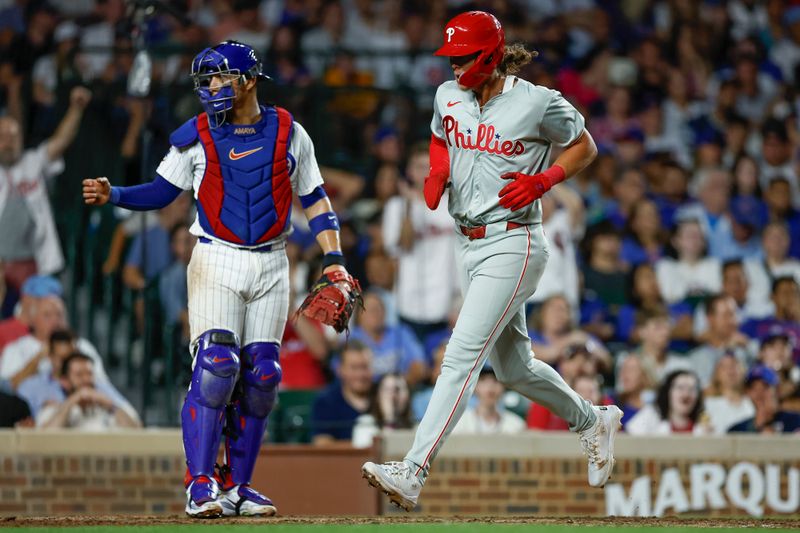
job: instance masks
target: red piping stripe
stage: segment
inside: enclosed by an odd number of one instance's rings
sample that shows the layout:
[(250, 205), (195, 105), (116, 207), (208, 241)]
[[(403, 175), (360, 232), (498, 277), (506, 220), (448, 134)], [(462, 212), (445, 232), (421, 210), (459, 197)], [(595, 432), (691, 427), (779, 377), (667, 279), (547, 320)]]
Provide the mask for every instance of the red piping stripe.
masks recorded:
[(445, 425), (431, 448), (422, 464), (415, 473), (416, 477), (428, 462), (433, 452), (444, 434), (463, 395), (467, 385), (476, 367), (493, 336), (509, 310), (520, 287), (526, 271), (531, 249), (531, 234), (528, 226), (525, 226), (528, 237), (528, 247), (524, 265), (519, 279), (513, 295), (500, 318), (497, 322), (494, 327), (478, 355), (462, 387), (457, 400), (449, 415)]

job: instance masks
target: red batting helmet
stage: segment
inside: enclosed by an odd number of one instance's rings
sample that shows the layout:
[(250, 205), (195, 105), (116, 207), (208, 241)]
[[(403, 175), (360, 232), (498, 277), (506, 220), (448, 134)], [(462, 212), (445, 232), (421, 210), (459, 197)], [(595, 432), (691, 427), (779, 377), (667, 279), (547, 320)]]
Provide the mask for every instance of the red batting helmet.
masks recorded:
[(436, 51), (434, 55), (451, 57), (478, 54), (472, 67), (462, 74), (459, 80), (460, 84), (467, 87), (474, 87), (489, 77), (502, 60), (505, 48), (505, 35), (500, 23), (493, 15), (480, 11), (472, 11), (458, 14), (446, 24), (444, 31), (444, 45)]

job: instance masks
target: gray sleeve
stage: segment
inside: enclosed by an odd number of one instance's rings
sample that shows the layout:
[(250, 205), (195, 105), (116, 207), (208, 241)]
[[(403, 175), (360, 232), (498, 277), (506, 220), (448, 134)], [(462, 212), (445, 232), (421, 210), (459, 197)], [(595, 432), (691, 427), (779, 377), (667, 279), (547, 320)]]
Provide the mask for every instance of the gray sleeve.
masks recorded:
[(540, 130), (543, 137), (548, 140), (553, 144), (559, 146), (566, 146), (577, 140), (584, 130), (585, 126), (585, 121), (583, 116), (557, 91), (552, 91), (553, 95), (543, 116)]
[(431, 130), (432, 134), (441, 139), (444, 139), (445, 136), (442, 124), (442, 117), (438, 107), (439, 93), (440, 89), (437, 89), (436, 97), (434, 98), (433, 107), (433, 115), (431, 123)]

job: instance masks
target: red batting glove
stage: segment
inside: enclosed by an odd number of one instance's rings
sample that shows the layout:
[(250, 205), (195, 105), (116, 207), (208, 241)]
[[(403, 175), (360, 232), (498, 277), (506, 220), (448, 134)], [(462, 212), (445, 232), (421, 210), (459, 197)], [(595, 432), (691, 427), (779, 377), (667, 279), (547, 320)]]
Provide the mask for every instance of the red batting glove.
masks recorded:
[(518, 172), (512, 172), (501, 175), (502, 179), (513, 180), (498, 193), (500, 206), (515, 211), (527, 206), (541, 197), (556, 184), (564, 180), (566, 176), (563, 168), (558, 165), (554, 165), (543, 172), (533, 175), (529, 175)]

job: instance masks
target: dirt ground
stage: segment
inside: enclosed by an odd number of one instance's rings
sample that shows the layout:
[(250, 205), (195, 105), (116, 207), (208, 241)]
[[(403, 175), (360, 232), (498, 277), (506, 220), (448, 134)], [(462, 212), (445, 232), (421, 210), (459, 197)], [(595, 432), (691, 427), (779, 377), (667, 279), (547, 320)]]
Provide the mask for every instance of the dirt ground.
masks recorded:
[[(545, 518), (505, 517), (454, 517), (446, 518), (419, 516), (381, 517), (326, 517), (277, 517), (260, 519), (244, 518), (229, 518), (202, 522), (210, 525), (249, 524), (392, 524), (421, 523), (497, 523), (512, 524), (598, 526), (635, 526), (733, 528), (777, 528), (800, 529), (800, 519), (732, 519), (706, 518), (692, 519), (673, 517), (651, 518), (626, 518), (620, 517), (598, 518), (567, 518), (563, 517)], [(77, 516), (47, 517), (0, 517), (0, 527), (78, 527), (104, 525), (128, 525), (135, 526), (154, 525), (191, 524), (196, 525), (200, 522), (183, 516), (97, 516), (93, 517)]]

